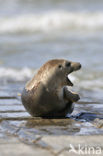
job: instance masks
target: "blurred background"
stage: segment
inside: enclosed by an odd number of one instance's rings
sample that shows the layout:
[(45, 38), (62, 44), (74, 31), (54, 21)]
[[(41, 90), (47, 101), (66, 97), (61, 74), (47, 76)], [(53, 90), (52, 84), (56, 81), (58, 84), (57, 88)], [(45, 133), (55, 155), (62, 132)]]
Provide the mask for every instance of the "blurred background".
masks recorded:
[[(81, 96), (81, 100), (87, 101), (97, 101), (102, 103), (103, 95), (103, 0), (39, 0), (0, 0), (0, 96), (17, 95), (18, 91), (20, 93), (24, 86), (27, 80), (31, 78), (37, 69), (45, 62), (50, 59), (57, 58), (62, 58), (67, 59), (73, 61), (79, 61), (82, 65), (82, 70), (76, 73), (72, 74), (71, 79), (75, 82), (76, 88), (73, 89), (77, 90)], [(101, 106), (98, 105), (98, 111), (101, 112)], [(90, 108), (93, 112), (94, 107)]]

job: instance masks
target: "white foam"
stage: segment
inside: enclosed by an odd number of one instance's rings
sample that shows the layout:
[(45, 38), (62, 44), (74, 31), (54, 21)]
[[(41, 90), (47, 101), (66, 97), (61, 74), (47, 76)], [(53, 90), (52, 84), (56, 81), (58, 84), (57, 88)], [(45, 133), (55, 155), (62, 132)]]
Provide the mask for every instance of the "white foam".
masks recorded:
[(66, 30), (77, 29), (90, 30), (103, 29), (103, 12), (92, 13), (86, 12), (88, 13), (78, 12), (74, 12), (58, 11), (51, 11), (53, 12), (48, 12), (41, 14), (27, 14), (9, 17), (10, 16), (6, 17), (0, 18), (0, 33), (13, 33), (26, 32), (30, 32), (43, 31), (43, 32), (47, 31), (51, 32), (54, 30)]
[(102, 84), (103, 80), (101, 77), (101, 79), (87, 80), (84, 81), (83, 79), (81, 83), (80, 81), (80, 86), (83, 88), (93, 90), (101, 90), (99, 89), (103, 90), (103, 82)]
[(31, 78), (33, 75), (34, 71), (31, 69), (27, 68), (23, 68), (19, 70), (18, 69), (8, 68), (1, 67), (0, 70), (0, 81), (24, 81)]
[[(30, 68), (25, 68), (25, 67), (20, 69), (10, 68), (0, 67), (0, 82), (13, 82), (22, 81), (26, 81), (33, 77), (34, 75), (35, 73), (36, 75), (37, 70), (34, 70)], [(72, 74), (67, 76), (69, 77), (69, 78), (74, 85), (74, 87), (77, 86), (81, 88), (93, 90), (95, 91), (96, 89), (96, 91), (103, 90), (103, 79), (102, 77), (96, 78), (88, 79), (88, 76), (87, 79), (83, 79), (83, 77), (79, 77), (78, 79), (78, 76)]]
[[(26, 67), (20, 69), (10, 68), (0, 67), (0, 81), (14, 81), (12, 82), (20, 81), (24, 81), (28, 80), (34, 76), (36, 74), (37, 70), (34, 70), (30, 68), (26, 68)], [(75, 82), (77, 79), (75, 76), (71, 75), (69, 75), (69, 79), (73, 82)]]

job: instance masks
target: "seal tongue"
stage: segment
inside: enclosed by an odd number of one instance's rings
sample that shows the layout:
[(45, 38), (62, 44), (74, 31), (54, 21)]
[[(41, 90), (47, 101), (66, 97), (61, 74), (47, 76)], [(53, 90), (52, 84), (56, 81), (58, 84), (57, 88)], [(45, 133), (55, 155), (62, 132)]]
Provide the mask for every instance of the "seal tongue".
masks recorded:
[(67, 82), (69, 86), (73, 86), (73, 84), (70, 80), (68, 76), (67, 77)]

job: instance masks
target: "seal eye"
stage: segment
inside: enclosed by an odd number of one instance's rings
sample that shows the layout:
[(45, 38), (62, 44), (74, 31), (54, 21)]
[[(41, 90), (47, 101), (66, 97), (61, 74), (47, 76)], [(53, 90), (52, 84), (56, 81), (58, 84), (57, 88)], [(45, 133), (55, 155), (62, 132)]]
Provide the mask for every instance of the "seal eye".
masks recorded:
[(66, 67), (70, 67), (71, 63), (69, 62), (67, 62), (66, 65)]
[(62, 67), (62, 65), (59, 65), (58, 68), (61, 69)]

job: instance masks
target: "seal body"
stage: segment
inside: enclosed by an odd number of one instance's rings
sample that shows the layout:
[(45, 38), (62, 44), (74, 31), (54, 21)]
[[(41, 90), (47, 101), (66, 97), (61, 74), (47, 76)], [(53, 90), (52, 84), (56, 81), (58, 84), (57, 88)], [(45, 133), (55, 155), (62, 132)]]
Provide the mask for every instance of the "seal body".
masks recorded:
[(33, 116), (44, 117), (65, 117), (67, 113), (72, 113), (74, 107), (73, 106), (73, 102), (78, 101), (79, 99), (79, 95), (70, 91), (69, 90), (68, 86), (73, 86), (72, 82), (67, 78), (68, 74), (69, 74), (74, 71), (79, 70), (81, 67), (80, 63), (76, 63), (62, 59), (54, 59), (56, 60), (51, 60), (47, 62), (42, 66), (34, 77), (28, 82), (23, 90), (21, 98), (22, 100), (22, 102), (27, 111)]

